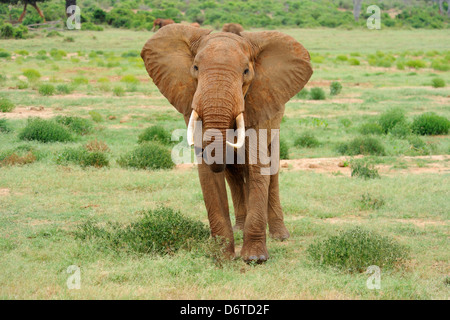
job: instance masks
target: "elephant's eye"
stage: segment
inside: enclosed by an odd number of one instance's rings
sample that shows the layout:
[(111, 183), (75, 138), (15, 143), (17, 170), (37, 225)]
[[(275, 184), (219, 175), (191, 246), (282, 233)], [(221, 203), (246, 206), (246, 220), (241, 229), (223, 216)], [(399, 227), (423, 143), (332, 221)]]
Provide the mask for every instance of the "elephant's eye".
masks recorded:
[(246, 75), (249, 73), (249, 69), (247, 69), (249, 68), (245, 69), (243, 74)]
[(194, 67), (194, 71), (198, 71), (198, 66), (194, 65), (193, 69)]

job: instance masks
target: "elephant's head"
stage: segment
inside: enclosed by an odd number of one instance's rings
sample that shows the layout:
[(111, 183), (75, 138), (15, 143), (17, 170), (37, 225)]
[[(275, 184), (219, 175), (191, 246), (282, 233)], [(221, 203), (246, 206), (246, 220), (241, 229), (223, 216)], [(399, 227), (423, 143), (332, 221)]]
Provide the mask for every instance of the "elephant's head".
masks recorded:
[[(169, 25), (154, 35), (144, 46), (141, 55), (150, 76), (161, 92), (178, 111), (183, 114), (188, 125), (188, 140), (192, 140), (192, 127), (194, 120), (202, 120), (203, 130), (216, 129), (223, 133), (223, 145), (225, 150), (225, 142), (234, 147), (240, 147), (244, 140), (245, 127), (256, 127), (261, 123), (272, 118), (278, 113), (283, 111), (284, 104), (306, 84), (312, 74), (309, 53), (303, 46), (290, 36), (275, 31), (255, 32), (243, 32), (241, 36), (222, 32), (211, 34), (211, 30), (202, 29), (181, 25)], [(225, 130), (238, 127), (238, 136), (236, 144), (225, 140)], [(215, 172), (221, 172), (225, 167), (225, 161), (220, 164), (214, 163), (209, 167)]]

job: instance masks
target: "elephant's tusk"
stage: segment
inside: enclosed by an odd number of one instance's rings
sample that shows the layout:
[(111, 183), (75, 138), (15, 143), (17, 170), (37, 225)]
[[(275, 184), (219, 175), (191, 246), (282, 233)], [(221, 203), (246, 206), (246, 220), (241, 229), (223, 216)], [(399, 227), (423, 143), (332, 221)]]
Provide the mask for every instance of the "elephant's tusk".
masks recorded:
[(196, 111), (194, 110), (193, 110), (190, 117), (187, 130), (187, 141), (189, 145), (190, 146), (194, 145), (194, 132), (195, 122), (197, 121), (199, 117)]
[(235, 144), (228, 141), (226, 142), (230, 147), (237, 148), (237, 149), (242, 147), (244, 145), (245, 139), (245, 125), (244, 120), (243, 113), (240, 113), (236, 118), (237, 130), (237, 134), (238, 134), (237, 138), (237, 142)]

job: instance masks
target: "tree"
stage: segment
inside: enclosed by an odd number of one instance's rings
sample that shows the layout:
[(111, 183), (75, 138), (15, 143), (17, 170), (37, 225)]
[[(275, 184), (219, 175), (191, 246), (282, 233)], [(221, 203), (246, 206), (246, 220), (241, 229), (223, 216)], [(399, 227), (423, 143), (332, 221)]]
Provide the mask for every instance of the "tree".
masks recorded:
[(12, 5), (18, 5), (20, 2), (24, 7), (23, 11), (18, 21), (22, 22), (24, 17), (25, 17), (28, 4), (29, 4), (36, 9), (36, 10), (42, 19), (43, 17), (44, 22), (46, 21), (43, 13), (36, 3), (40, 2), (44, 2), (49, 0), (0, 0), (0, 3), (4, 3)]
[[(439, 0), (439, 13), (443, 15), (445, 11), (444, 8), (443, 4), (445, 0)], [(447, 12), (446, 12), (448, 17), (450, 17), (450, 0), (445, 1), (447, 2)]]
[(353, 13), (355, 21), (359, 21), (359, 17), (361, 9), (362, 3), (363, 0), (353, 0), (353, 6), (354, 4)]

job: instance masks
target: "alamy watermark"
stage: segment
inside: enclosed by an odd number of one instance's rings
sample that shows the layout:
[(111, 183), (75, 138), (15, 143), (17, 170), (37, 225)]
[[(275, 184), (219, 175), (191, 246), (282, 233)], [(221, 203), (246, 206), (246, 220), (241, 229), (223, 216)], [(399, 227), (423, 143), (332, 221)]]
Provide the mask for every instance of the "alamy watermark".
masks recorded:
[(72, 5), (67, 7), (67, 14), (69, 15), (67, 20), (66, 21), (66, 25), (69, 30), (75, 30), (73, 29), (80, 30), (81, 28), (81, 8), (75, 5)]
[(379, 267), (375, 265), (372, 265), (367, 268), (366, 273), (367, 274), (371, 274), (371, 276), (367, 279), (366, 283), (366, 287), (370, 290), (380, 290), (381, 288), (381, 272), (380, 267)]
[(367, 8), (367, 12), (368, 14), (372, 13), (372, 14), (367, 20), (366, 24), (368, 29), (373, 30), (373, 29), (377, 29), (377, 30), (381, 29), (381, 9), (376, 5), (371, 5)]
[(68, 278), (66, 282), (67, 286), (69, 290), (77, 289), (77, 290), (81, 289), (81, 270), (79, 266), (75, 265), (70, 265), (66, 270), (68, 274), (71, 274)]

